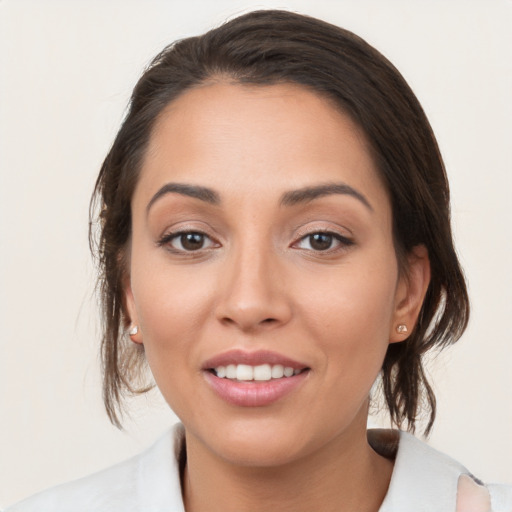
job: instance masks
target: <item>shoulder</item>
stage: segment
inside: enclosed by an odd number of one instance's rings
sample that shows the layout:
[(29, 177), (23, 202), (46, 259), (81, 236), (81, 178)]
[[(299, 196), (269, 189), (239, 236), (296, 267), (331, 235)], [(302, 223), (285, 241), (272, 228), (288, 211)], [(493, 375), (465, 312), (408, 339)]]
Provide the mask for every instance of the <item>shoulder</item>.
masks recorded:
[(118, 512), (174, 510), (180, 511), (182, 506), (178, 464), (178, 454), (182, 447), (183, 435), (180, 427), (176, 427), (143, 453), (109, 468), (81, 479), (60, 485), (37, 494), (9, 508), (4, 512)]
[[(57, 486), (39, 493), (25, 500), (10, 508), (5, 512), (18, 512), (47, 511), (56, 512), (73, 511), (78, 512), (94, 510), (102, 511), (115, 510), (112, 505), (133, 504), (133, 487), (132, 483), (136, 477), (139, 456), (129, 460), (84, 478)], [(129, 506), (126, 511), (133, 510)]]
[[(450, 457), (436, 450), (408, 433), (394, 431), (396, 449), (395, 465), (387, 496), (379, 512), (392, 512), (416, 510), (425, 512), (450, 511), (462, 510), (466, 512), (512, 512), (512, 486), (504, 485), (486, 485), (481, 482), (463, 465)], [(389, 456), (389, 450), (391, 435), (389, 431), (384, 431), (382, 435), (377, 431), (369, 436), (370, 443), (378, 452)], [(379, 437), (383, 438), (384, 453), (380, 452)]]

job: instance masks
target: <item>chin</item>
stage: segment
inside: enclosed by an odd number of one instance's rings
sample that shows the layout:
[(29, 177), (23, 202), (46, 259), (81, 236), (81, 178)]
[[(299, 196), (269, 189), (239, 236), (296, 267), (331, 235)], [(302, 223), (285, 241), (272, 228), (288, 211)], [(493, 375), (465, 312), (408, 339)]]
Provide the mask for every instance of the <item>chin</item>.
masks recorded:
[(303, 451), (304, 447), (276, 436), (270, 439), (269, 436), (262, 436), (258, 439), (249, 440), (245, 439), (230, 439), (229, 443), (223, 443), (219, 448), (219, 456), (228, 462), (236, 466), (258, 468), (267, 468), (284, 466), (304, 456)]
[(308, 432), (307, 425), (300, 421), (300, 416), (283, 420), (272, 418), (243, 420), (239, 419), (230, 423), (225, 420), (223, 428), (216, 430), (211, 429), (202, 436), (202, 443), (218, 457), (233, 465), (244, 467), (265, 468), (282, 466), (304, 458), (320, 449), (322, 445), (329, 442), (336, 435), (325, 431), (321, 432)]

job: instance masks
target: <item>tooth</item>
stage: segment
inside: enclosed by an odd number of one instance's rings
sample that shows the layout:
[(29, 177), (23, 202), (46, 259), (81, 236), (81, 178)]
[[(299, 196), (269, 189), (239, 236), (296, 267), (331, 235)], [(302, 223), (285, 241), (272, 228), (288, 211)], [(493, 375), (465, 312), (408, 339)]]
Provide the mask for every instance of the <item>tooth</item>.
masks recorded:
[(284, 376), (287, 377), (291, 377), (293, 375), (294, 371), (294, 369), (290, 367), (285, 367), (284, 370)]
[(271, 371), (271, 377), (274, 378), (282, 378), (284, 375), (284, 368), (282, 365), (278, 364), (274, 365), (273, 364)]
[(221, 378), (236, 379), (240, 381), (249, 381), (253, 380), (258, 381), (267, 381), (273, 379), (279, 379), (283, 377), (290, 377), (301, 373), (301, 369), (295, 369), (291, 367), (285, 367), (279, 364), (273, 365), (265, 364), (254, 366), (243, 364), (236, 365), (234, 364), (230, 364), (226, 366), (220, 366), (213, 368), (217, 377)]
[(229, 379), (236, 379), (237, 377), (237, 369), (236, 365), (232, 364), (228, 364), (226, 368), (226, 377)]
[(238, 364), (236, 368), (236, 379), (244, 381), (253, 380), (253, 367), (249, 365), (242, 364)]
[(259, 381), (266, 381), (270, 380), (272, 376), (271, 373), (271, 368), (269, 364), (262, 364), (264, 365), (255, 366), (254, 369), (254, 380)]

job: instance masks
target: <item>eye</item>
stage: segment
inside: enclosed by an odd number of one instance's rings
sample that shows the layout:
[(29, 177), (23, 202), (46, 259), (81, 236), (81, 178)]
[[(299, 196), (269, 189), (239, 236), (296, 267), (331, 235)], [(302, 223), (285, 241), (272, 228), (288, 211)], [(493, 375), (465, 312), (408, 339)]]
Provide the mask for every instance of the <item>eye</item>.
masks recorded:
[(310, 250), (319, 252), (332, 250), (340, 247), (353, 245), (353, 241), (336, 233), (326, 232), (315, 232), (307, 235), (300, 239), (296, 246), (301, 249)]
[(166, 246), (175, 251), (182, 252), (193, 252), (212, 247), (215, 245), (211, 238), (204, 233), (193, 231), (184, 231), (182, 232), (165, 234), (159, 242), (159, 245)]

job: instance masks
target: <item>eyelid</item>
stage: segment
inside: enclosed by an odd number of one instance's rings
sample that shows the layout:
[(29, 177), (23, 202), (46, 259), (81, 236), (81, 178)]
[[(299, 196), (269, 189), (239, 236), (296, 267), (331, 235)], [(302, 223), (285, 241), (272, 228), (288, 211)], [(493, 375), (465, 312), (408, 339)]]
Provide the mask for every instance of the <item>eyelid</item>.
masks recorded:
[(213, 235), (214, 229), (207, 223), (201, 220), (189, 219), (185, 219), (183, 220), (178, 220), (175, 222), (163, 225), (155, 233), (155, 237), (159, 240), (172, 235), (176, 235), (184, 233), (191, 233), (191, 232), (203, 234), (215, 240), (217, 237)]
[(299, 226), (294, 229), (294, 234), (293, 238), (297, 240), (316, 233), (322, 233), (331, 234), (346, 239), (353, 239), (354, 236), (351, 230), (345, 226), (323, 221), (325, 222), (308, 222)]
[[(175, 254), (187, 256), (196, 256), (210, 250), (221, 246), (221, 243), (214, 236), (210, 234), (208, 229), (202, 228), (188, 224), (179, 224), (179, 227), (168, 227), (161, 236), (156, 240), (156, 244), (158, 247), (162, 247)], [(190, 250), (177, 248), (172, 246), (171, 242), (183, 235), (192, 233), (204, 236), (211, 243), (206, 247), (202, 247), (196, 250)]]
[[(354, 241), (346, 237), (335, 232), (329, 231), (317, 231), (305, 235), (298, 239), (292, 246), (297, 246), (306, 240), (310, 237), (316, 234), (320, 234), (327, 235), (333, 238), (333, 240), (337, 241), (342, 247), (346, 247), (354, 245)], [(329, 248), (324, 250), (306, 249), (298, 247), (305, 250), (310, 250), (314, 252), (322, 252), (326, 253), (335, 251), (338, 248)]]
[[(294, 237), (294, 242), (289, 246), (291, 247), (310, 252), (326, 255), (346, 250), (351, 246), (356, 245), (351, 231), (347, 228), (339, 226), (334, 228), (332, 225), (326, 226), (325, 224), (321, 226), (308, 224), (305, 226), (301, 226), (297, 231)], [(298, 245), (310, 236), (311, 236), (317, 234), (323, 234), (332, 236), (337, 242), (337, 247), (320, 250), (310, 249), (298, 247)], [(343, 231), (348, 232), (348, 234), (343, 234)]]
[[(214, 242), (210, 236), (205, 233), (195, 230), (185, 230), (181, 231), (178, 231), (165, 234), (158, 242), (160, 245), (169, 243), (174, 240), (179, 238), (184, 235), (189, 234), (197, 234), (203, 236), (210, 241), (213, 246)], [(187, 252), (189, 251), (184, 250)]]

